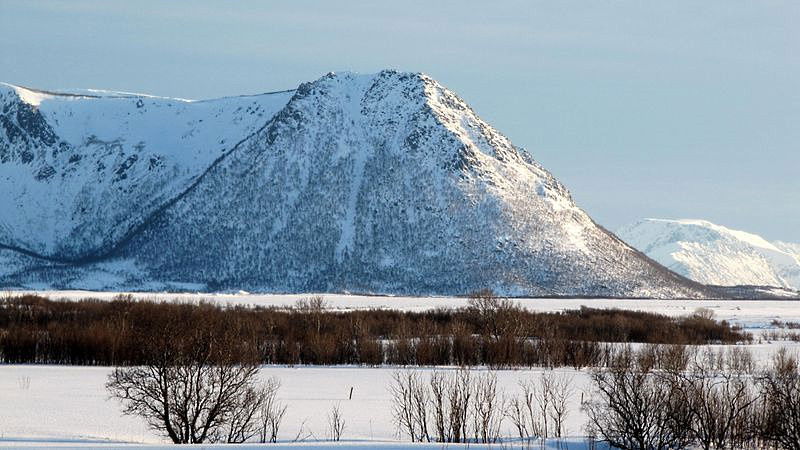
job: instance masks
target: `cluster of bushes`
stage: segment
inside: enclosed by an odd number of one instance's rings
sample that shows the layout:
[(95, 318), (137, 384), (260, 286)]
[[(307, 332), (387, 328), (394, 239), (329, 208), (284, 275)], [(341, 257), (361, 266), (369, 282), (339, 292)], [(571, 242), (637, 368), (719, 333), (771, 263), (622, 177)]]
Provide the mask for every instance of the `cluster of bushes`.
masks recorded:
[(55, 301), (36, 296), (19, 296), (0, 300), (0, 361), (8, 363), (35, 363), (89, 365), (136, 365), (147, 361), (148, 341), (163, 335), (179, 341), (188, 339), (188, 335), (201, 332), (219, 339), (234, 335), (233, 358), (245, 359), (254, 356), (258, 362), (274, 364), (455, 365), (579, 367), (608, 365), (612, 346), (606, 343), (634, 342), (668, 344), (734, 343), (751, 340), (751, 336), (723, 321), (719, 322), (701, 314), (680, 318), (641, 312), (585, 308), (563, 312), (545, 313), (528, 311), (511, 301), (480, 293), (472, 298), (468, 307), (414, 312), (390, 310), (359, 310), (337, 311), (328, 309), (320, 297), (303, 300), (288, 308), (225, 307), (208, 303), (199, 304), (140, 301), (123, 296), (114, 300)]
[(784, 321), (774, 319), (776, 320), (772, 320), (771, 324), (774, 329), (765, 331), (761, 337), (766, 340), (771, 341), (791, 341), (800, 342), (800, 322)]
[(573, 394), (572, 377), (543, 372), (537, 380), (531, 379), (520, 382), (521, 396), (508, 396), (498, 388), (496, 375), (492, 372), (475, 373), (468, 368), (462, 368), (455, 372), (432, 371), (426, 378), (419, 372), (411, 370), (395, 372), (389, 390), (392, 396), (393, 419), (399, 435), (404, 435), (416, 442), (451, 442), (493, 444), (503, 441), (502, 425), (506, 420), (512, 423), (521, 441), (530, 444), (534, 439), (561, 438), (564, 433), (569, 401)]
[(657, 369), (634, 352), (622, 352), (615, 357), (615, 362), (610, 368), (593, 371), (592, 378), (596, 390), (595, 397), (583, 405), (589, 417), (588, 432), (619, 449), (667, 449), (692, 447), (706, 449), (730, 448), (745, 449), (777, 448), (800, 449), (800, 373), (796, 359), (788, 357), (783, 350), (777, 354), (771, 367), (763, 371), (757, 370), (745, 352), (708, 352), (684, 368)]
[[(749, 351), (740, 347), (694, 350), (681, 346), (652, 345), (638, 348), (619, 346), (613, 353), (611, 366), (591, 370), (592, 389), (587, 400), (581, 394), (581, 407), (589, 417), (586, 429), (590, 444), (600, 441), (624, 450), (664, 450), (678, 448), (725, 449), (800, 449), (800, 365), (782, 349), (767, 368), (757, 368)], [(549, 372), (521, 381), (516, 392), (505, 393), (498, 389), (495, 375), (491, 372), (475, 373), (466, 367), (452, 372), (432, 371), (427, 376), (412, 370), (395, 372), (390, 388), (395, 424), (399, 433), (414, 441), (495, 443), (504, 441), (519, 442), (530, 448), (534, 441), (562, 437), (574, 390), (571, 376)], [(502, 435), (503, 423), (511, 425), (517, 436)]]
[[(748, 351), (737, 347), (691, 351), (682, 346), (653, 345), (636, 348), (627, 344), (614, 350), (610, 367), (593, 369), (590, 375), (594, 386), (586, 402), (581, 394), (581, 405), (589, 419), (586, 429), (590, 444), (599, 440), (621, 449), (724, 448), (800, 448), (800, 369), (797, 360), (780, 351), (769, 368), (758, 370)], [(152, 429), (178, 443), (212, 443), (275, 442), (287, 407), (275, 398), (280, 382), (272, 377), (265, 384), (257, 381), (258, 366), (253, 362), (239, 362), (228, 349), (233, 342), (200, 333), (190, 335), (191, 346), (165, 339), (153, 341), (149, 362), (140, 366), (116, 368), (109, 376), (107, 388), (111, 396), (122, 402), (125, 413), (142, 417)], [(465, 368), (446, 371), (397, 370), (388, 387), (397, 434), (418, 442), (505, 443), (518, 442), (530, 449), (534, 441), (561, 437), (569, 431), (565, 426), (576, 393), (571, 376), (549, 371), (520, 381), (516, 392), (504, 392), (498, 386), (496, 373)], [(329, 439), (340, 440), (346, 424), (337, 404), (328, 415)]]

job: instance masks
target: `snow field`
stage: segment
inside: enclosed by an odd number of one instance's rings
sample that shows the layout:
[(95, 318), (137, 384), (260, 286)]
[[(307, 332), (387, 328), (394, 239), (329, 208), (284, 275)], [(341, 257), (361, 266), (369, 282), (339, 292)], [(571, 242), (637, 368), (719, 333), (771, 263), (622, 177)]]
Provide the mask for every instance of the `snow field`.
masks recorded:
[[(0, 365), (0, 446), (30, 447), (49, 446), (69, 447), (172, 446), (147, 428), (141, 418), (121, 416), (121, 405), (107, 396), (104, 385), (111, 367)], [(327, 413), (338, 404), (347, 423), (340, 448), (363, 448), (377, 446), (384, 448), (422, 448), (435, 446), (408, 443), (407, 438), (398, 436), (392, 421), (392, 406), (389, 388), (393, 371), (405, 369), (389, 367), (373, 368), (345, 366), (263, 366), (261, 378), (276, 377), (283, 383), (278, 396), (289, 407), (278, 438), (284, 442), (271, 448), (304, 446), (315, 447), (328, 445)], [(800, 343), (759, 339), (762, 333), (775, 329), (771, 320), (800, 321), (800, 303), (788, 301), (729, 301), (594, 299), (528, 299), (516, 299), (525, 308), (540, 311), (559, 311), (584, 306), (638, 310), (677, 316), (689, 315), (701, 307), (711, 309), (717, 318), (740, 324), (755, 335), (754, 343), (746, 346), (759, 364), (765, 364), (780, 347), (787, 347), (791, 353), (800, 354)], [(580, 409), (581, 395), (587, 396), (592, 389), (588, 370), (522, 368), (496, 371), (498, 386), (505, 396), (513, 396), (519, 393), (519, 380), (537, 380), (543, 372), (573, 377), (573, 391), (566, 426), (568, 448), (583, 448), (585, 415)], [(420, 298), (325, 294), (324, 298), (329, 307), (337, 309), (384, 308), (417, 311), (440, 307), (458, 307), (467, 305), (467, 299), (454, 297)], [(289, 306), (310, 295), (198, 294), (171, 294), (133, 293), (134, 298), (189, 302), (206, 301), (232, 305)], [(42, 291), (36, 293), (52, 298), (79, 299), (89, 297), (110, 300), (119, 293), (76, 291)], [(515, 436), (511, 423), (505, 419), (502, 435)], [(433, 368), (412, 368), (422, 373), (425, 380)], [(291, 443), (299, 435), (306, 440), (300, 443)], [(547, 448), (557, 448), (557, 442), (550, 441)], [(474, 374), (486, 373), (487, 369), (478, 368)], [(354, 390), (352, 399), (348, 398), (351, 386)], [(727, 346), (705, 346), (720, 349)], [(439, 368), (450, 372), (455, 368)]]
[[(149, 430), (140, 418), (121, 415), (121, 405), (108, 397), (104, 386), (110, 367), (93, 367), (9, 365), (0, 367), (0, 446), (57, 445), (101, 445), (140, 444), (155, 445), (168, 443)], [(388, 389), (393, 371), (404, 369), (393, 368), (264, 366), (261, 377), (278, 377), (282, 383), (278, 398), (289, 406), (278, 438), (285, 443), (295, 440), (302, 424), (304, 444), (312, 445), (329, 439), (327, 427), (327, 414), (334, 405), (339, 404), (346, 424), (342, 439), (353, 445), (385, 443), (405, 444), (408, 438), (398, 437), (392, 421), (392, 406)], [(581, 393), (589, 389), (589, 373), (563, 369), (548, 372), (573, 377), (574, 394), (571, 398), (566, 430), (572, 442), (580, 442), (585, 417), (579, 409)], [(517, 394), (519, 380), (536, 379), (545, 369), (496, 370), (499, 388), (507, 395)], [(514, 436), (509, 421), (503, 423), (504, 435)], [(432, 368), (417, 368), (426, 380)], [(487, 369), (475, 369), (475, 376), (484, 373)], [(353, 399), (347, 399), (353, 386)], [(440, 368), (445, 371), (456, 370), (452, 368)]]

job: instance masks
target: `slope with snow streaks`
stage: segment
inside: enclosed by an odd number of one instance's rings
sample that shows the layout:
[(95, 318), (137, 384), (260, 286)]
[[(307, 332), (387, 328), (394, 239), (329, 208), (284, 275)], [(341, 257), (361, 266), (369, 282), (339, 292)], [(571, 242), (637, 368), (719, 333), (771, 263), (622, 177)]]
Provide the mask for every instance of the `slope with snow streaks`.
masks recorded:
[[(10, 263), (0, 271), (0, 284), (21, 286), (49, 284), (59, 288), (76, 287), (106, 279), (104, 288), (238, 290), (277, 292), (343, 291), (400, 294), (461, 294), (487, 287), (511, 295), (561, 295), (661, 297), (702, 297), (717, 293), (663, 268), (600, 227), (574, 203), (567, 189), (527, 154), (477, 116), (463, 100), (426, 75), (384, 71), (375, 75), (329, 74), (281, 98), (282, 105), (252, 124), (256, 132), (228, 150), (219, 150), (214, 139), (202, 139), (185, 151), (225, 155), (190, 166), (202, 170), (175, 184), (182, 188), (157, 190), (173, 196), (148, 216), (133, 208), (122, 208), (139, 222), (130, 236), (117, 233), (128, 224), (103, 223), (110, 229), (102, 241), (90, 233), (87, 241), (112, 250), (103, 261), (81, 264), (45, 263), (30, 255), (5, 256)], [(205, 124), (190, 127), (197, 136), (216, 133)], [(143, 203), (138, 195), (122, 193), (117, 201)], [(40, 232), (40, 247), (59, 246)], [(110, 95), (99, 100), (131, 102), (135, 99)], [(96, 123), (80, 127), (93, 134)], [(142, 101), (169, 102), (173, 100), (137, 98)], [(58, 202), (71, 203), (69, 191)], [(161, 178), (141, 174), (148, 180)]]
[(427, 76), (386, 71), (376, 75), (330, 74), (313, 83), (303, 84), (273, 122), (213, 170), (204, 182), (151, 225), (144, 237), (131, 244), (125, 254), (156, 274), (175, 281), (192, 281), (201, 272), (212, 289), (238, 288), (255, 291), (344, 291), (429, 294), (464, 293), (485, 287), (512, 294), (545, 295), (702, 296), (702, 288), (668, 272), (596, 226), (587, 215), (574, 204), (567, 190), (553, 177), (482, 120), (462, 100)]
[(800, 257), (788, 251), (791, 245), (783, 243), (773, 244), (754, 234), (731, 229), (702, 220), (684, 220), (644, 219), (619, 230), (618, 234), (630, 244), (674, 271), (702, 283), (727, 286), (742, 285), (758, 285), (800, 289)]

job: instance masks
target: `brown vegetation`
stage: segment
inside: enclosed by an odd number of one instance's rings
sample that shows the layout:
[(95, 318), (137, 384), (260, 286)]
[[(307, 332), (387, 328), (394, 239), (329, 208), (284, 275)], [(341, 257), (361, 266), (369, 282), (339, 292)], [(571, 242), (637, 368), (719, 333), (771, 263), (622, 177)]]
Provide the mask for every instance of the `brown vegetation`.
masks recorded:
[(163, 303), (120, 297), (112, 301), (87, 300), (75, 301), (56, 301), (31, 295), (6, 298), (0, 301), (0, 361), (8, 363), (31, 363), (128, 366), (150, 362), (155, 340), (168, 338), (190, 346), (192, 336), (199, 334), (236, 343), (228, 349), (231, 358), (273, 364), (452, 365), (487, 365), (491, 367), (526, 366), (568, 366), (577, 368), (607, 364), (611, 349), (607, 343), (697, 344), (747, 342), (751, 336), (728, 324), (698, 315), (678, 319), (651, 313), (586, 308), (558, 313), (531, 312), (508, 300), (482, 294), (475, 297), (467, 308), (418, 312), (387, 310), (334, 311), (327, 309), (321, 298), (305, 300), (290, 308), (224, 307), (207, 303)]

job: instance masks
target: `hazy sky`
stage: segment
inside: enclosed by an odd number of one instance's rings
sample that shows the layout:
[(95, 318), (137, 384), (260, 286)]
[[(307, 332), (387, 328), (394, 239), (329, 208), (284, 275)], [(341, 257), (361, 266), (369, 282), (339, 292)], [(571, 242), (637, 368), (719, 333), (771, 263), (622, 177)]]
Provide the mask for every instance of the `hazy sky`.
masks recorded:
[(375, 72), (383, 68), (426, 72), (462, 96), (478, 113), (518, 145), (527, 148), (570, 189), (578, 203), (601, 224), (613, 230), (640, 217), (702, 218), (776, 239), (800, 241), (800, 1), (784, 1), (486, 1), (232, 2), (186, 1), (0, 1), (0, 80), (45, 89), (94, 87), (190, 98), (204, 98), (287, 89), (331, 71)]

